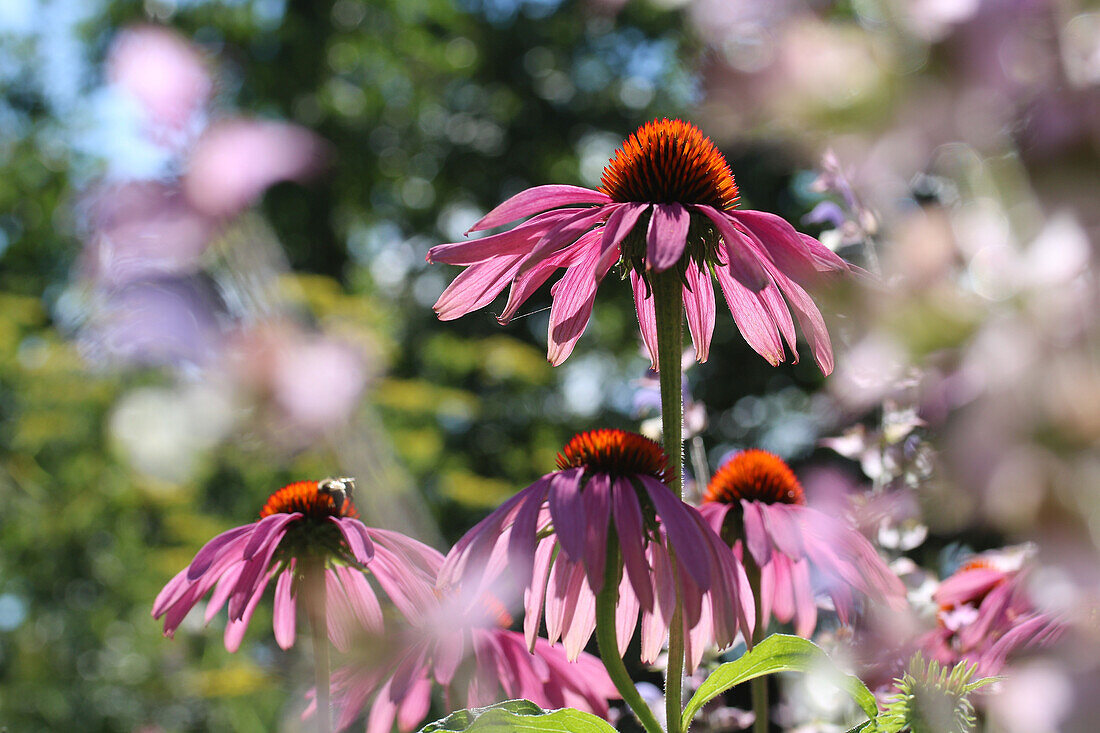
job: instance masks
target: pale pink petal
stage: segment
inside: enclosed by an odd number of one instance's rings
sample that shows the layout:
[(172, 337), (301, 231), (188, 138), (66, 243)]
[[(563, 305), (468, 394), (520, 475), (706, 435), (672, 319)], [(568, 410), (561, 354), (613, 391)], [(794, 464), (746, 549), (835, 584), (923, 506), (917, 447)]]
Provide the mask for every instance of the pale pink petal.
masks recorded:
[(630, 272), (630, 277), (638, 321), (642, 338), (651, 359), (651, 369), (658, 370), (656, 319), (654, 303), (648, 284), (633, 268)]
[(638, 621), (640, 606), (628, 577), (624, 574), (620, 582), (618, 603), (616, 607), (616, 635), (618, 652), (620, 657), (625, 656), (627, 649), (632, 638)]
[(816, 626), (817, 620), (817, 609), (811, 584), (808, 563), (805, 559), (792, 563), (791, 570), (791, 584), (794, 596), (795, 612), (795, 634), (804, 638), (810, 638)]
[(704, 205), (694, 205), (694, 209), (702, 213), (714, 223), (724, 243), (724, 250), (729, 269), (734, 278), (750, 291), (756, 292), (767, 286), (768, 280), (760, 259), (743, 234), (735, 228), (727, 212), (717, 210), (712, 207)]
[(291, 648), (295, 642), (296, 626), (296, 606), (292, 593), (294, 574), (293, 569), (288, 569), (279, 574), (276, 585), (273, 610), (273, 626), (274, 634), (277, 644), (284, 650)]
[(345, 602), (361, 627), (370, 633), (381, 633), (383, 629), (383, 612), (373, 589), (363, 574), (359, 571), (353, 568), (345, 566), (337, 566), (333, 570), (340, 579), (343, 592), (346, 598)]
[(709, 272), (690, 263), (685, 272), (687, 283), (683, 288), (683, 300), (687, 323), (696, 352), (697, 360), (701, 363), (706, 362), (709, 357), (709, 349), (715, 321), (715, 301), (712, 282)]
[(779, 551), (784, 553), (794, 561), (800, 559), (805, 553), (799, 519), (799, 514), (804, 508), (799, 505), (774, 504), (758, 503), (759, 509), (764, 520), (767, 531), (774, 545)]
[(413, 729), (426, 717), (430, 709), (431, 697), (431, 680), (426, 677), (421, 677), (408, 689), (397, 710), (397, 721), (398, 729), (404, 733)]
[(649, 267), (658, 272), (666, 270), (678, 262), (684, 250), (690, 221), (689, 212), (679, 203), (656, 203), (647, 230), (647, 247), (646, 254)]
[(385, 685), (380, 689), (371, 706), (367, 721), (366, 733), (391, 733), (397, 715), (397, 706), (391, 695), (389, 680)]
[(526, 587), (530, 581), (537, 541), (536, 536), (537, 524), (544, 502), (543, 495), (536, 493), (530, 495), (519, 507), (509, 533), (507, 554), (509, 559), (509, 573), (513, 582), (520, 587)]
[(240, 619), (250, 598), (261, 592), (266, 582), (264, 575), (279, 544), (286, 531), (286, 526), (302, 517), (301, 513), (271, 515), (280, 520), (269, 525), (273, 528), (266, 538), (265, 543), (260, 549), (245, 565), (229, 599), (228, 610), (230, 619)]
[(237, 561), (233, 567), (224, 571), (210, 599), (207, 603), (204, 615), (204, 623), (208, 625), (228, 599), (245, 565), (243, 561)]
[(800, 326), (810, 345), (816, 364), (824, 376), (831, 374), (834, 366), (833, 352), (828, 331), (820, 311), (803, 288), (775, 268), (767, 266), (794, 310)]
[(568, 185), (544, 185), (527, 189), (511, 197), (492, 210), (467, 231), (478, 231), (509, 223), (515, 220), (552, 209), (573, 204), (608, 204), (613, 202), (606, 194), (594, 190)]
[(994, 587), (1007, 579), (1007, 573), (993, 568), (983, 568), (979, 567), (956, 573), (942, 582), (932, 597), (938, 605), (953, 605), (972, 601), (977, 598), (983, 597)]
[[(643, 606), (641, 629), (641, 660), (649, 665), (655, 661), (663, 646), (676, 601), (676, 588), (670, 560), (666, 551), (660, 542), (649, 543), (648, 551), (652, 575), (646, 579), (652, 582), (651, 592), (656, 600), (651, 610), (646, 610)], [(637, 592), (638, 586), (635, 582), (634, 587)]]
[(772, 612), (777, 619), (783, 622), (788, 622), (793, 618), (795, 611), (795, 598), (791, 575), (791, 561), (787, 556), (780, 553), (774, 553), (769, 564), (772, 568), (774, 581), (772, 597)]
[(595, 596), (587, 584), (581, 583), (573, 605), (572, 614), (562, 640), (569, 662), (577, 659), (595, 630), (596, 620)]
[(543, 604), (546, 597), (547, 585), (551, 564), (554, 554), (555, 541), (553, 537), (547, 537), (541, 541), (535, 553), (534, 565), (531, 583), (524, 593), (524, 633), (528, 648), (533, 651), (542, 616)]

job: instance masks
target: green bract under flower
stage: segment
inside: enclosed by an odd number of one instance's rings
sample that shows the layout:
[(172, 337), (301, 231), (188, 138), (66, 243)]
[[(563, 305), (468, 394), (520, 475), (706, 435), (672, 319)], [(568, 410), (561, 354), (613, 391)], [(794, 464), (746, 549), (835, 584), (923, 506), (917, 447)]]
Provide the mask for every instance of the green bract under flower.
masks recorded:
[(961, 662), (950, 669), (933, 660), (928, 662), (918, 652), (910, 661), (909, 669), (895, 683), (896, 693), (876, 721), (873, 730), (877, 733), (970, 733), (976, 724), (974, 707), (969, 698), (970, 693), (987, 684), (993, 682), (995, 678), (984, 678), (972, 682), (977, 666)]

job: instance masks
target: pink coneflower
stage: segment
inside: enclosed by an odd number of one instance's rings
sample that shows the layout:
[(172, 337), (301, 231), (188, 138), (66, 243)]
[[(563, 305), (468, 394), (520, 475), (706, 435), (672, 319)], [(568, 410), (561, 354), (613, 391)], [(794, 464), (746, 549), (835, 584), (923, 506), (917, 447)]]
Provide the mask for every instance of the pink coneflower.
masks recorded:
[(1055, 618), (1039, 610), (1028, 595), (1025, 570), (1019, 559), (1006, 554), (991, 554), (965, 562), (954, 574), (942, 582), (932, 598), (939, 605), (936, 629), (921, 637), (919, 645), (935, 659), (944, 664), (953, 664), (964, 660), (978, 665), (979, 675), (997, 675), (1011, 653), (1024, 648), (1049, 644), (1059, 636), (1064, 627)]
[(817, 612), (812, 574), (820, 577), (842, 623), (847, 623), (855, 607), (854, 591), (875, 600), (899, 604), (904, 603), (905, 587), (883, 562), (871, 544), (848, 523), (807, 507), (803, 490), (793, 472), (779, 457), (764, 451), (753, 449), (740, 452), (719, 469), (709, 483), (700, 512), (716, 531), (732, 540), (735, 552), (741, 556), (746, 548), (759, 573), (760, 628), (765, 628), (771, 615), (783, 623), (794, 622), (797, 635), (808, 637), (816, 628)]
[(188, 567), (175, 576), (156, 597), (152, 612), (155, 619), (164, 616), (164, 634), (171, 637), (189, 611), (211, 590), (215, 591), (204, 609), (206, 623), (228, 602), (229, 621), (224, 634), (225, 647), (232, 652), (237, 650), (254, 611), (271, 579), (276, 578), (273, 620), (275, 639), (284, 650), (294, 645), (298, 597), (307, 563), (319, 563), (325, 568), (326, 614), (330, 639), (337, 648), (345, 649), (356, 624), (368, 629), (381, 629), (383, 615), (379, 601), (364, 571), (370, 574), (402, 614), (415, 617), (434, 601), (434, 582), (439, 566), (436, 551), (398, 533), (363, 526), (349, 497), (353, 479), (294, 482), (271, 495), (263, 508), (260, 521), (226, 531), (208, 542), (196, 555)]
[(668, 458), (657, 443), (635, 434), (619, 430), (597, 430), (576, 435), (559, 454), (559, 470), (546, 475), (506, 502), (464, 536), (452, 549), (440, 574), (440, 585), (474, 587), (502, 581), (524, 589), (524, 630), (532, 649), (544, 614), (550, 644), (562, 639), (568, 658), (576, 659), (596, 628), (596, 598), (609, 576), (619, 583), (616, 613), (616, 639), (620, 656), (625, 650), (641, 612), (641, 657), (646, 663), (656, 660), (670, 624), (678, 593), (682, 599), (689, 660), (693, 669), (703, 651), (698, 639), (712, 639), (723, 648), (734, 641), (739, 626), (751, 635), (754, 614), (745, 571), (695, 509), (683, 503), (665, 483)]
[[(358, 659), (333, 673), (333, 688), (337, 730), (350, 726), (363, 710), (367, 710), (367, 733), (390, 733), (395, 723), (400, 731), (415, 729), (428, 713), (433, 686), (441, 686), (448, 709), (479, 707), (508, 699), (527, 699), (545, 709), (572, 707), (607, 718), (609, 698), (619, 697), (601, 662), (591, 655), (582, 652), (575, 661), (567, 660), (564, 651), (539, 637), (530, 651), (522, 633), (507, 630), (513, 621), (501, 604), (490, 596), (482, 596), (479, 603), (469, 604), (447, 594), (432, 611), (418, 618), (410, 628), (392, 638), (367, 640)], [(302, 717), (315, 713), (315, 704), (309, 705)]]
[(715, 301), (711, 274), (717, 279), (739, 329), (750, 346), (774, 365), (785, 360), (784, 340), (797, 361), (794, 325), (788, 303), (794, 310), (822, 372), (830, 373), (834, 362), (823, 317), (803, 287), (815, 273), (848, 270), (848, 265), (814, 238), (797, 232), (782, 218), (765, 212), (735, 209), (740, 194), (728, 164), (711, 140), (690, 122), (662, 119), (647, 123), (626, 139), (604, 170), (599, 191), (568, 185), (540, 185), (513, 196), (477, 222), (470, 231), (486, 230), (526, 217), (533, 217), (512, 230), (472, 241), (439, 245), (429, 251), (427, 261), (468, 266), (441, 295), (434, 308), (442, 320), (452, 320), (487, 305), (510, 284), (509, 300), (498, 320), (506, 324), (529, 297), (560, 267), (567, 273), (553, 286), (547, 357), (556, 366), (568, 357), (589, 321), (598, 285), (617, 261), (629, 271), (642, 335), (656, 367), (656, 321), (649, 277), (674, 267), (683, 281), (683, 304), (699, 361), (707, 360), (714, 323)]

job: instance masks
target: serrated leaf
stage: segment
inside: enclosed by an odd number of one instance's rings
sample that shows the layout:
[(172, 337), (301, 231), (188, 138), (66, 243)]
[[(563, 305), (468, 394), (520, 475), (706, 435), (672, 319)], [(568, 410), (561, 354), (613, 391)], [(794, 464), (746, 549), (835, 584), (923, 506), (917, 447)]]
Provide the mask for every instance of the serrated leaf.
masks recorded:
[(513, 731), (523, 731), (534, 733), (616, 733), (611, 725), (594, 715), (570, 708), (548, 711), (543, 710), (529, 700), (511, 700), (491, 706), (457, 711), (438, 721), (429, 724), (421, 729), (418, 733), (434, 733), (451, 732), (474, 733)]
[(873, 719), (878, 713), (876, 700), (868, 688), (855, 676), (844, 673), (832, 662), (824, 651), (811, 642), (796, 636), (773, 634), (763, 640), (737, 660), (721, 665), (703, 683), (689, 701), (682, 718), (682, 729), (686, 729), (697, 712), (708, 702), (736, 685), (765, 675), (788, 671), (804, 672), (824, 669), (831, 672), (839, 687), (849, 694), (868, 716)]

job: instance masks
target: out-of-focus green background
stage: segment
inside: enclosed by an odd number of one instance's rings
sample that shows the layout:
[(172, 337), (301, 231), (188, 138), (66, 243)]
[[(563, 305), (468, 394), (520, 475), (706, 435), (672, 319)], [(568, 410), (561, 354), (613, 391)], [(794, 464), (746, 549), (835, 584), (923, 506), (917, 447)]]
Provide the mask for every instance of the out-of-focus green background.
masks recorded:
[[(149, 615), (157, 591), (215, 533), (254, 520), (267, 495), (290, 480), (351, 473), (359, 477), (357, 500), (366, 523), (402, 529), (443, 550), (478, 517), (552, 467), (556, 451), (573, 432), (596, 426), (639, 427), (637, 400), (645, 370), (628, 288), (610, 277), (601, 288), (592, 324), (565, 366), (553, 370), (545, 361), (548, 286), (504, 329), (495, 322), (500, 303), (451, 323), (438, 323), (430, 306), (458, 269), (423, 263), (428, 246), (457, 238), (480, 214), (519, 189), (547, 182), (597, 186), (603, 165), (625, 135), (654, 116), (685, 116), (698, 122), (726, 151), (748, 207), (777, 212), (883, 277), (869, 295), (822, 294), (840, 365), (828, 389), (809, 358), (774, 370), (747, 348), (720, 302), (712, 357), (687, 375), (710, 420), (697, 444), (711, 469), (731, 449), (755, 444), (826, 471), (828, 482), (919, 492), (933, 536), (925, 560), (961, 541), (977, 548), (1057, 530), (1075, 540), (1073, 559), (1094, 551), (1096, 465), (1085, 458), (1099, 430), (1086, 405), (1098, 403), (1094, 317), (1046, 293), (1096, 292), (1081, 284), (1093, 251), (1096, 144), (1097, 15), (1065, 2), (948, 3), (553, 0), (145, 0), (6, 0), (0, 7), (0, 691), (0, 724), (11, 730), (294, 730), (309, 682), (301, 650), (279, 651), (262, 605), (239, 654), (224, 652), (218, 618), (205, 631), (191, 618), (169, 642)], [(131, 183), (151, 180), (175, 197), (204, 124), (230, 117), (285, 121), (310, 132), (318, 169), (268, 187), (257, 201), (202, 220), (208, 235), (188, 263), (113, 281), (102, 244), (134, 220), (143, 245), (174, 252), (178, 210), (151, 215)], [(175, 147), (148, 136), (108, 63), (122, 32), (145, 32), (161, 23), (197, 53), (211, 86), (194, 135)], [(156, 301), (139, 301), (119, 327), (112, 306), (136, 282), (173, 296), (174, 320), (155, 320)], [(862, 471), (816, 442), (863, 419), (842, 452), (862, 462)], [(1038, 354), (1049, 354), (1070, 391), (1042, 390)], [(228, 174), (252, 175), (281, 147), (226, 162)], [(827, 148), (836, 148), (844, 175), (820, 178)], [(934, 459), (924, 430), (943, 429), (944, 451)], [(329, 377), (343, 402), (320, 411)]]

